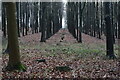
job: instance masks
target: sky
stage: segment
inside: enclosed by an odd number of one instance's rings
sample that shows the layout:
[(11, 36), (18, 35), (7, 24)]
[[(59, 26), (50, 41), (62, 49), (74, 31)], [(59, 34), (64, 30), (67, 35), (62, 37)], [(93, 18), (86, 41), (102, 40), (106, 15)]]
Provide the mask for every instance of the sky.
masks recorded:
[(66, 15), (67, 17), (66, 12), (66, 6), (67, 0), (62, 0), (63, 2), (64, 4), (65, 2), (63, 9), (64, 7), (63, 11), (64, 9), (63, 13), (62, 24), (62, 28), (66, 28), (67, 27), (66, 22)]

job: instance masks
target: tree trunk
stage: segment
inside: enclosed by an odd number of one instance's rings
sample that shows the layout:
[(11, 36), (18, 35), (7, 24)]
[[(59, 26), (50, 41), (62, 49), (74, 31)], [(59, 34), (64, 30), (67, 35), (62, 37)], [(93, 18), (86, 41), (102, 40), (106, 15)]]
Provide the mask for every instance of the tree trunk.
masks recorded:
[(109, 2), (105, 2), (104, 6), (105, 4), (105, 17), (106, 31), (106, 46), (107, 50), (106, 48), (107, 52), (106, 56), (111, 59), (112, 59), (116, 58), (114, 54), (113, 40), (112, 29), (110, 17), (110, 8), (109, 7), (110, 3)]
[(9, 50), (9, 59), (8, 66), (5, 68), (10, 71), (15, 70), (25, 70), (25, 68), (21, 63), (20, 58), (20, 54), (18, 40), (17, 26), (15, 14), (15, 3), (9, 2), (7, 2), (6, 5), (7, 19), (7, 25), (8, 23), (7, 27), (8, 31), (8, 36)]
[(97, 38), (101, 39), (100, 29), (99, 22), (99, 3), (97, 1), (96, 8), (96, 26), (97, 34)]
[(119, 45), (118, 53), (119, 55), (118, 55), (120, 59), (120, 2), (118, 4), (118, 47)]
[(6, 37), (6, 15), (5, 17), (6, 11), (4, 2), (2, 2), (2, 26), (3, 36)]
[(79, 21), (80, 19), (79, 28), (79, 35), (78, 42), (82, 43), (82, 18), (83, 20), (82, 15), (83, 17), (82, 13), (83, 15), (83, 11), (85, 7), (85, 5), (87, 3), (83, 3), (83, 8), (82, 7), (82, 3), (80, 1), (79, 3)]
[(18, 32), (18, 37), (20, 37), (20, 32), (19, 29), (20, 31), (19, 26), (20, 28), (19, 23), (19, 9), (20, 5), (19, 7), (19, 2), (16, 2), (16, 6), (17, 16), (17, 24), (18, 30), (17, 28)]
[(39, 42), (46, 42), (46, 14), (45, 16), (46, 12), (46, 4), (48, 4), (43, 2), (42, 5), (42, 14), (41, 12), (42, 17), (41, 30), (41, 41)]
[(118, 39), (120, 39), (120, 1), (118, 4)]

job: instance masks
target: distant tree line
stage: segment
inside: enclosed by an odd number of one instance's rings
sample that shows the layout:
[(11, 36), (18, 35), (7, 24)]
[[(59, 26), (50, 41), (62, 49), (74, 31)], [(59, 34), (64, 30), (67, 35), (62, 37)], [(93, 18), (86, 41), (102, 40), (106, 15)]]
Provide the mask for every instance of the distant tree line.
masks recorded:
[[(81, 33), (82, 32), (91, 36), (101, 39), (103, 35), (106, 36), (106, 32), (107, 28), (106, 30), (105, 17), (106, 17), (105, 10), (105, 3), (107, 2), (68, 2), (67, 5), (67, 22), (68, 28), (70, 32), (78, 41), (78, 42), (82, 42), (82, 38)], [(110, 15), (109, 13), (110, 19), (110, 23), (112, 30), (112, 34), (114, 43), (115, 43), (115, 39), (118, 39), (119, 36), (118, 25), (119, 20), (117, 19), (119, 18), (118, 15), (118, 10), (119, 12), (118, 6), (118, 2), (110, 2), (108, 8), (110, 11)]]
[[(32, 34), (40, 32), (42, 33), (41, 36), (41, 42), (46, 42), (44, 41), (53, 35), (61, 28), (62, 28), (62, 7), (63, 3), (61, 2), (52, 2), (54, 3), (50, 2), (16, 2), (16, 15), (18, 31), (18, 35), (19, 37), (22, 36), (28, 35), (28, 34), (31, 30)], [(4, 2), (2, 4), (2, 26), (3, 36), (6, 37), (7, 35), (7, 27), (6, 29), (7, 23), (6, 8)]]

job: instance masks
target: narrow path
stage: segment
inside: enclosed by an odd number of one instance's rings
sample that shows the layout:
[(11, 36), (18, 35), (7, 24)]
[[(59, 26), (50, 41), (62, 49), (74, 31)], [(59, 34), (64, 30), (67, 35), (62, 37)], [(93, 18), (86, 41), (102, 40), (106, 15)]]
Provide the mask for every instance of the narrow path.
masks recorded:
[[(68, 43), (76, 43), (78, 41), (69, 33), (68, 29), (60, 29), (62, 30), (58, 30), (60, 31), (58, 32), (47, 40), (47, 42), (55, 43), (53, 42), (57, 43), (59, 42)], [(62, 38), (63, 38), (63, 39), (62, 40)]]

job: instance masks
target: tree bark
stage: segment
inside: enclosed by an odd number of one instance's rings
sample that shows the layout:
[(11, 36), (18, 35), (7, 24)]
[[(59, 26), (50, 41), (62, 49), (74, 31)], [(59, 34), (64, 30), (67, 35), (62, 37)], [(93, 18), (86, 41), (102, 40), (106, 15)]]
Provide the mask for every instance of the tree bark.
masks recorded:
[(118, 53), (119, 55), (118, 55), (120, 59), (120, 2), (118, 4), (118, 47), (119, 45)]
[(44, 14), (48, 14), (46, 12), (46, 4), (48, 4), (43, 2), (42, 5), (42, 11), (41, 15), (42, 17), (41, 30), (41, 41), (39, 42), (46, 42), (46, 15)]
[(3, 37), (6, 37), (6, 15), (5, 17), (6, 11), (4, 2), (2, 2), (2, 25)]
[(6, 5), (7, 18), (7, 22), (8, 36), (9, 50), (9, 59), (8, 66), (5, 68), (10, 71), (15, 70), (25, 70), (25, 68), (21, 63), (20, 58), (20, 54), (18, 40), (17, 25), (15, 13), (15, 3), (9, 2), (8, 2), (4, 5)]
[(110, 5), (109, 7), (110, 3), (109, 2), (105, 2), (104, 6), (105, 4), (105, 17), (106, 31), (106, 46), (107, 50), (106, 48), (107, 52), (106, 56), (111, 59), (112, 59), (116, 58), (114, 54), (114, 50), (113, 41), (112, 29), (110, 17)]
[(120, 39), (120, 1), (118, 4), (118, 39)]

